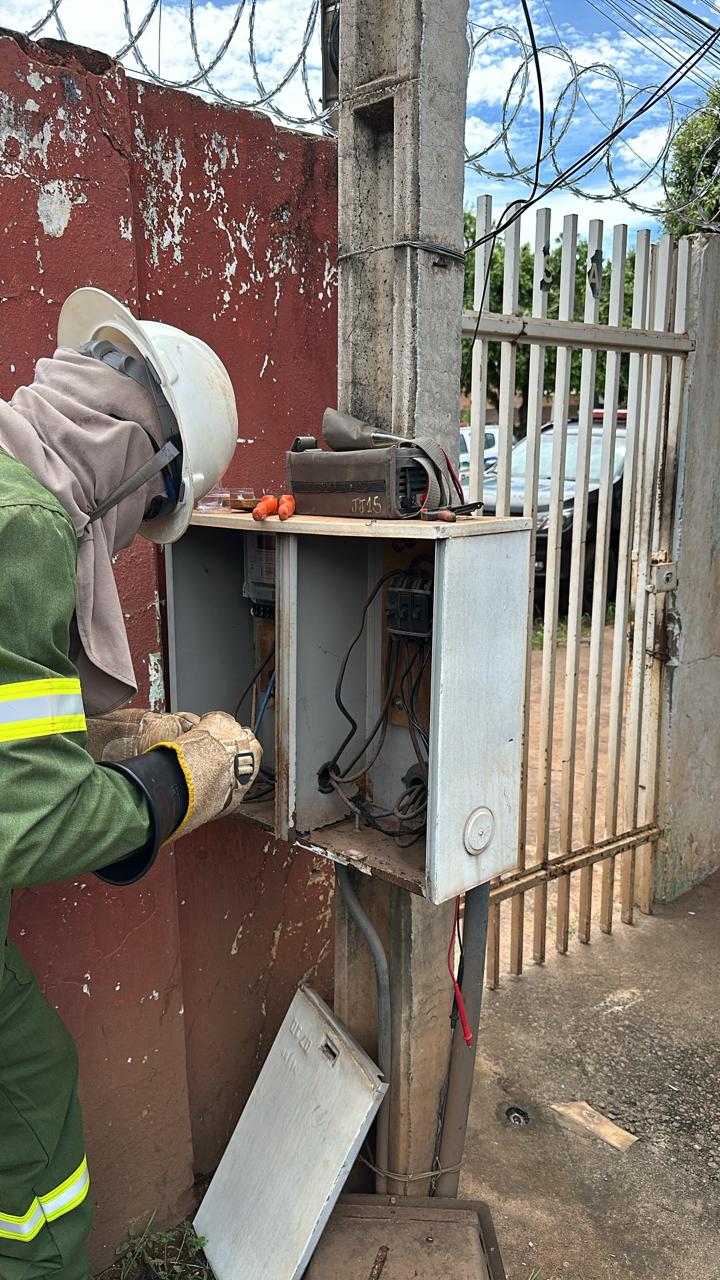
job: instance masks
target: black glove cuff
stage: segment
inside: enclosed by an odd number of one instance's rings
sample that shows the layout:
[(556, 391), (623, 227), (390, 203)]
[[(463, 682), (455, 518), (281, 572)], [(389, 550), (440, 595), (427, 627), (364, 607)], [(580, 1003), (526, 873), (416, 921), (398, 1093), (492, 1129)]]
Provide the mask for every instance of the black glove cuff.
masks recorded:
[(145, 795), (151, 815), (151, 828), (148, 840), (141, 848), (111, 864), (96, 871), (95, 875), (104, 882), (115, 885), (130, 885), (144, 876), (154, 863), (159, 849), (178, 828), (186, 815), (189, 805), (188, 787), (181, 767), (175, 752), (168, 748), (159, 747), (120, 762), (101, 762), (101, 766), (117, 772), (130, 779)]

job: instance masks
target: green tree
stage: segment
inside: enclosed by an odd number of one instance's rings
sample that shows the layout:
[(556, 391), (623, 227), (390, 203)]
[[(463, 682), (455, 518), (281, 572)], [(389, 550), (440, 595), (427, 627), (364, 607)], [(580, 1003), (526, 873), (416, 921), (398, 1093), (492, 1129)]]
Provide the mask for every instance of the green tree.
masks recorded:
[[(522, 244), (520, 254), (518, 310), (522, 314), (531, 315), (534, 269), (534, 253), (529, 244)], [(500, 239), (495, 246), (484, 308), (502, 313), (504, 246)], [(518, 344), (516, 360), (516, 391), (522, 399), (519, 415), (519, 434), (525, 434), (529, 375), (529, 345)], [(562, 249), (559, 239), (549, 252), (548, 266), (550, 281), (548, 293), (548, 316), (558, 316)], [(586, 283), (587, 243), (580, 240), (577, 250), (574, 319), (581, 320), (583, 316)], [(488, 344), (488, 364), (487, 377), (488, 397), (497, 407), (499, 398), (500, 346), (497, 342)], [(632, 310), (632, 289), (634, 270), (634, 250), (627, 254), (625, 280), (624, 323), (629, 326)], [(608, 322), (610, 285), (610, 264), (606, 261), (603, 265), (600, 298), (600, 322)], [(554, 392), (556, 361), (556, 348), (549, 347), (545, 354), (544, 391), (546, 395)], [(472, 252), (467, 256), (465, 266), (465, 308), (473, 309), (475, 264)], [(462, 387), (467, 394), (470, 390), (471, 366), (471, 341), (463, 340)], [(572, 355), (570, 388), (571, 394), (579, 392), (581, 372), (581, 351), (575, 350)], [(599, 401), (602, 396), (605, 372), (605, 354), (600, 352), (597, 360), (596, 393)], [(469, 211), (465, 211), (465, 242), (470, 245), (475, 237), (475, 216)], [(620, 399), (624, 403), (627, 391), (627, 358), (621, 364)]]
[(672, 142), (666, 187), (667, 193), (667, 207), (662, 219), (665, 230), (679, 236), (699, 231), (716, 221), (720, 212), (720, 81), (709, 90), (705, 103), (698, 101), (696, 111), (681, 124)]

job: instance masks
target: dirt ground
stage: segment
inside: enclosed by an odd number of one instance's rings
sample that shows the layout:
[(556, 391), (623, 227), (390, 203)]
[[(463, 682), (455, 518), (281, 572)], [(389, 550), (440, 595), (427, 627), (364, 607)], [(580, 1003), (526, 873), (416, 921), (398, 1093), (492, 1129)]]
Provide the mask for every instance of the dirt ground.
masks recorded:
[[(537, 648), (532, 655), (527, 831), (527, 866), (536, 862), (535, 849), (539, 776), (540, 703), (543, 650)], [(590, 646), (586, 637), (580, 647), (577, 716), (577, 740), (574, 771), (573, 848), (579, 848), (586, 842), (583, 827), (583, 803), (585, 780), (585, 750)], [(551, 858), (559, 852), (565, 662), (567, 650), (563, 644), (557, 650), (557, 664), (550, 794), (550, 817), (549, 850)], [(607, 784), (608, 727), (612, 660), (613, 627), (604, 628), (598, 755), (596, 773), (596, 839), (605, 835), (604, 819)], [(501, 905), (500, 960), (501, 975), (509, 973), (510, 953), (510, 900)], [(525, 895), (524, 965), (531, 966), (533, 962), (533, 922), (534, 894)], [(554, 950), (557, 880), (548, 885), (547, 928), (547, 951)], [(576, 935), (580, 876), (576, 873), (571, 880), (569, 930), (571, 939)], [(594, 932), (599, 932), (601, 869), (599, 865), (594, 868), (592, 926)], [(618, 790), (621, 814), (624, 791), (623, 753), (621, 753), (619, 786)], [(614, 894), (616, 902), (620, 902), (620, 865), (617, 861)], [(647, 849), (636, 854), (638, 869), (642, 858), (651, 855)]]
[[(573, 942), (567, 957), (552, 952), (544, 969), (531, 966), (521, 979), (504, 978), (500, 990), (485, 993), (475, 1093), (461, 1195), (486, 1199), (491, 1206), (509, 1280), (718, 1280), (720, 1276), (720, 981), (719, 969), (720, 874), (631, 928), (619, 924), (610, 938), (597, 932), (590, 947)], [(625, 1154), (591, 1137), (581, 1136), (562, 1128), (550, 1104), (581, 1099), (640, 1138)], [(528, 1113), (528, 1125), (509, 1124), (506, 1108), (516, 1106)]]

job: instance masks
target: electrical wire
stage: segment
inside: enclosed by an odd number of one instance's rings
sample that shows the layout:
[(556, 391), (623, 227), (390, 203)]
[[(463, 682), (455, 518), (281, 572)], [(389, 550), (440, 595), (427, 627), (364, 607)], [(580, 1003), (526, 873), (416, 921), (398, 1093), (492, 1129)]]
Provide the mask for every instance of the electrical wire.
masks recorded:
[(235, 708), (235, 718), (239, 720), (239, 715), (241, 707), (246, 698), (252, 691), (258, 680), (275, 655), (275, 645), (273, 644), (267, 655), (255, 672), (240, 696)]
[[(609, 127), (596, 110), (585, 94), (578, 79), (577, 84), (579, 94), (583, 101), (586, 107), (602, 127), (607, 131)], [(543, 7), (554, 32), (559, 46), (562, 47), (562, 38), (553, 17), (549, 6), (546, 0), (542, 0)], [(637, 152), (632, 147), (629, 143), (625, 142), (625, 146), (637, 160), (643, 161), (643, 157)], [(593, 4), (593, 0), (587, 0), (593, 7), (597, 7)]]
[(454, 964), (454, 954), (455, 940), (458, 927), (459, 907), (459, 895), (455, 900), (453, 925), (447, 959), (448, 968), (452, 980), (455, 996), (455, 1001), (464, 1039), (469, 1048), (473, 1043), (473, 1037), (466, 1013), (465, 1007), (459, 982), (455, 975)]
[(335, 769), (342, 754), (356, 733), (358, 728), (357, 723), (352, 715), (342, 702), (341, 690), (350, 657), (363, 633), (368, 612), (383, 585), (392, 578), (398, 576), (398, 570), (393, 570), (383, 575), (376, 584), (364, 605), (358, 630), (345, 653), (338, 676), (335, 689), (335, 702), (343, 716), (350, 725), (350, 729), (331, 761), (322, 768), (321, 774), (326, 770), (330, 773)]
[[(408, 847), (423, 835), (427, 821), (427, 762), (430, 736), (422, 723), (417, 704), (420, 684), (430, 657), (429, 640), (389, 633), (384, 673), (384, 691), (381, 705), (374, 723), (361, 743), (355, 746), (353, 756), (343, 767), (340, 763), (342, 755), (358, 733), (358, 724), (343, 700), (343, 685), (352, 652), (363, 634), (369, 609), (384, 585), (391, 581), (407, 590), (426, 589), (429, 580), (426, 574), (418, 574), (419, 565), (428, 561), (418, 556), (407, 571), (395, 569), (383, 575), (374, 586), (363, 607), (359, 626), (343, 657), (335, 687), (335, 701), (350, 729), (332, 758), (317, 772), (320, 790), (335, 792), (349, 811), (360, 822)], [(368, 799), (358, 787), (380, 756), (389, 726), (391, 707), (398, 687), (399, 703), (407, 716), (409, 732), (418, 763), (405, 774), (403, 790), (391, 808), (382, 808)]]
[[(655, 106), (663, 98), (669, 95), (673, 89), (720, 39), (720, 27), (718, 27), (697, 48), (694, 53), (682, 62), (650, 95), (640, 107), (579, 158), (556, 176), (540, 193), (514, 203), (518, 206), (515, 212), (508, 216), (508, 205), (500, 221), (491, 232), (479, 238), (466, 248), (466, 255), (490, 240), (495, 243), (497, 236), (505, 231), (539, 200), (566, 183), (584, 167), (604, 151), (633, 124)], [(479, 312), (473, 342), (478, 334), (480, 312)]]
[(255, 782), (250, 790), (244, 798), (243, 804), (249, 804), (260, 803), (271, 798), (274, 794), (275, 790), (275, 775), (273, 771), (262, 767), (258, 772)]
[(276, 676), (273, 670), (266, 690), (255, 722), (253, 731), (256, 737), (258, 735), (266, 710), (274, 690)]
[[(531, 192), (532, 197), (536, 195), (540, 186), (545, 126), (545, 98), (542, 72), (534, 27), (527, 0), (521, 0), (535, 67), (538, 99), (539, 122), (534, 176)], [(491, 246), (488, 256), (488, 261), (479, 303), (476, 324), (470, 346), (471, 354), (478, 337), (481, 315), (491, 279), (493, 255), (504, 218), (515, 202), (511, 202), (506, 207), (495, 230), (491, 235)], [(481, 239), (465, 250), (466, 256), (485, 241)]]
[(537, 149), (535, 165), (535, 172), (532, 190), (533, 194), (537, 192), (540, 182), (545, 126), (545, 105), (544, 88), (538, 48), (533, 24), (527, 0), (520, 0), (530, 41), (535, 69), (537, 86), (539, 118)]

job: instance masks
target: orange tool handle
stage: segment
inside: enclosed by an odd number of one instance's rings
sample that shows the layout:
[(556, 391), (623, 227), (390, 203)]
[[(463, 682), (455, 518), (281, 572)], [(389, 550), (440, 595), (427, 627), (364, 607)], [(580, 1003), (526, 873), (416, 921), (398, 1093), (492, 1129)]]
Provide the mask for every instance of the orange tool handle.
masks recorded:
[(295, 513), (296, 507), (295, 499), (292, 495), (282, 494), (279, 500), (278, 512), (280, 520), (284, 521), (288, 519)]
[(278, 499), (272, 495), (266, 495), (258, 502), (253, 511), (253, 519), (257, 521), (261, 521), (268, 517), (277, 513), (278, 509)]

